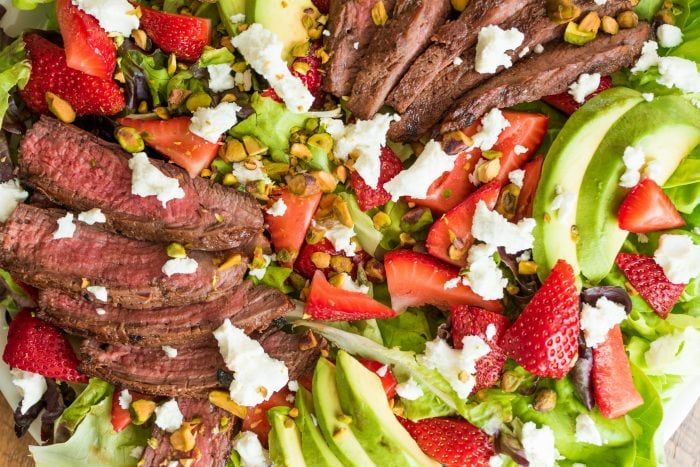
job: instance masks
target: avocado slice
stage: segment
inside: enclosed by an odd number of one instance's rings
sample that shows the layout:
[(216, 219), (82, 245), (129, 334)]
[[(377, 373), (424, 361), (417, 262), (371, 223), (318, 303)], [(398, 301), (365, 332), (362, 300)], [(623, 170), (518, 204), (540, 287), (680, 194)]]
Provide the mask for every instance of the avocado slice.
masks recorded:
[(379, 377), (346, 352), (340, 351), (337, 355), (337, 364), (336, 381), (342, 409), (352, 417), (351, 429), (369, 456), (378, 465), (407, 466), (439, 466), (440, 464), (433, 460), (422, 451), (415, 441), (397, 420), (387, 401), (385, 392)]
[(301, 435), (301, 446), (304, 459), (309, 467), (343, 467), (343, 465), (333, 453), (324, 439), (314, 419), (314, 410), (311, 392), (300, 386), (296, 395), (296, 407), (299, 413), (295, 420)]
[(629, 190), (619, 186), (619, 180), (625, 169), (622, 157), (626, 147), (639, 145), (644, 151), (647, 163), (654, 160), (658, 165), (658, 181), (661, 186), (672, 174), (681, 162), (700, 142), (700, 110), (681, 96), (663, 96), (648, 102), (641, 103), (625, 114), (611, 129), (593, 157), (583, 177), (576, 215), (579, 236), (578, 255), (582, 274), (592, 283), (597, 283), (607, 275), (613, 266), (615, 258), (629, 232), (619, 229), (617, 214), (619, 207)]
[(351, 418), (342, 411), (336, 383), (336, 366), (324, 358), (319, 358), (313, 377), (313, 401), (320, 430), (327, 444), (344, 466), (371, 467), (376, 465), (368, 455), (360, 444), (354, 433), (350, 429)]
[(300, 43), (308, 42), (309, 38), (308, 32), (301, 22), (306, 10), (310, 9), (318, 15), (317, 9), (311, 0), (246, 0), (246, 20), (249, 24), (258, 23), (275, 34), (284, 44), (282, 59), (288, 60), (292, 47)]
[(537, 272), (544, 281), (558, 259), (565, 259), (573, 268), (577, 274), (579, 270), (576, 243), (572, 234), (575, 217), (570, 220), (559, 218), (558, 212), (549, 212), (551, 203), (557, 195), (557, 186), (578, 198), (585, 171), (596, 151), (611, 127), (630, 109), (643, 101), (642, 93), (626, 88), (618, 87), (605, 91), (589, 101), (570, 117), (553, 143), (545, 159), (533, 206), (533, 216), (537, 223), (534, 232), (533, 256), (538, 265)]
[(269, 436), (269, 448), (270, 458), (274, 466), (287, 467), (305, 467), (306, 465), (302, 452), (300, 433), (293, 419), (289, 416), (290, 408), (281, 406), (268, 409), (267, 416), (271, 426), (271, 430)]

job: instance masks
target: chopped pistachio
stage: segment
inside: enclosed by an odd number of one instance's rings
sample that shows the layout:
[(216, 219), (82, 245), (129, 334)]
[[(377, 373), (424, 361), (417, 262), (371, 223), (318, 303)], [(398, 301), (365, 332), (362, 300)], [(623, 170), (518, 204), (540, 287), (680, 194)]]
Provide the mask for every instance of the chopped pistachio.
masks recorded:
[(386, 279), (386, 275), (384, 267), (382, 263), (374, 258), (371, 258), (365, 265), (365, 272), (368, 278), (373, 279), (378, 282), (384, 282)]
[(310, 227), (306, 234), (306, 242), (311, 245), (316, 244), (324, 238), (325, 234), (325, 229)]
[(557, 399), (557, 394), (554, 390), (547, 388), (543, 388), (538, 391), (535, 395), (533, 403), (533, 407), (536, 411), (543, 412), (547, 412), (552, 410), (556, 407)]
[(117, 141), (124, 150), (130, 153), (142, 152), (145, 148), (145, 143), (139, 132), (134, 128), (130, 127), (120, 126), (115, 131), (115, 137)]
[(170, 118), (170, 114), (167, 108), (165, 107), (160, 106), (154, 108), (153, 111), (161, 120), (167, 120)]
[(226, 186), (232, 186), (237, 184), (238, 180), (236, 176), (232, 173), (228, 173), (224, 175), (222, 180), (222, 184)]
[(290, 409), (289, 414), (290, 417), (295, 418), (299, 416), (299, 412), (298, 408), (294, 407), (295, 408)]
[(416, 240), (409, 233), (403, 232), (399, 235), (400, 245), (403, 246), (413, 246), (416, 244)]
[(597, 12), (592, 11), (587, 14), (584, 17), (580, 22), (578, 26), (579, 31), (593, 33), (597, 33), (597, 32), (601, 25), (601, 20)]
[(622, 12), (617, 15), (617, 21), (621, 29), (631, 29), (637, 27), (639, 23), (639, 17), (633, 10), (627, 10)]
[(144, 30), (138, 29), (132, 30), (131, 36), (134, 40), (135, 44), (142, 50), (148, 50), (148, 38)]
[(339, 273), (349, 273), (353, 270), (353, 265), (352, 260), (344, 256), (337, 255), (339, 256), (332, 256), (330, 259), (330, 267), (335, 271)]
[(310, 65), (303, 61), (298, 60), (294, 61), (292, 65), (292, 69), (296, 72), (303, 75), (306, 75), (311, 69)]
[(501, 389), (505, 392), (511, 393), (517, 391), (517, 390), (524, 380), (523, 376), (513, 371), (507, 371), (503, 373), (501, 380)]
[(536, 262), (532, 261), (522, 261), (518, 263), (518, 273), (524, 275), (532, 275), (536, 273), (538, 266)]
[(196, 437), (193, 433), (189, 422), (184, 422), (180, 428), (170, 435), (170, 445), (176, 450), (183, 452), (188, 452), (194, 449)]
[(576, 23), (570, 22), (567, 26), (564, 35), (564, 41), (572, 44), (581, 46), (586, 44), (596, 38), (596, 32), (591, 32), (581, 31)]
[(234, 415), (239, 418), (244, 419), (247, 414), (247, 408), (238, 404), (232, 400), (227, 392), (219, 390), (214, 390), (209, 393), (208, 398), (211, 404), (224, 410)]
[(489, 160), (493, 160), (499, 158), (503, 155), (502, 151), (494, 150), (484, 150), (483, 152), (482, 150), (482, 155), (485, 159)]
[(459, 247), (452, 244), (448, 249), (448, 256), (451, 260), (456, 261), (462, 261), (465, 257), (467, 253), (467, 248), (463, 247)]
[(310, 160), (313, 156), (310, 150), (306, 145), (299, 143), (292, 143), (290, 150), (290, 155), (305, 160)]
[(560, 24), (566, 23), (575, 20), (581, 13), (581, 9), (570, 0), (547, 0), (547, 11), (549, 19), (553, 22)]
[(147, 440), (147, 445), (153, 449), (157, 449), (157, 448), (159, 444), (159, 440), (156, 438), (152, 437)]
[(334, 431), (332, 435), (333, 439), (339, 439), (341, 438), (348, 433), (348, 428), (346, 427), (339, 427)]
[(290, 192), (298, 196), (309, 196), (320, 192), (321, 191), (315, 178), (309, 174), (297, 174), (288, 181), (288, 188)]
[(217, 269), (220, 273), (234, 266), (240, 265), (242, 261), (242, 256), (239, 254), (234, 254), (225, 260)]
[(391, 225), (391, 217), (386, 213), (382, 211), (378, 211), (372, 218), (374, 226), (377, 230), (381, 230)]
[(380, 0), (372, 7), (371, 14), (373, 21), (376, 26), (383, 26), (388, 20), (388, 15), (384, 4), (382, 0)]
[(310, 173), (316, 180), (320, 188), (323, 193), (332, 193), (336, 188), (338, 184), (338, 180), (331, 174), (327, 172), (323, 171), (314, 171)]
[(312, 253), (311, 258), (312, 263), (319, 269), (327, 269), (330, 265), (331, 259), (331, 255), (328, 253), (320, 251)]
[(341, 423), (346, 424), (351, 424), (353, 421), (352, 417), (346, 414), (339, 414), (341, 415), (337, 416), (337, 420)]
[(249, 135), (245, 135), (242, 139), (243, 143), (248, 154), (252, 156), (265, 154), (269, 149), (261, 143), (258, 139), (254, 137)]
[(59, 120), (65, 123), (71, 123), (75, 121), (76, 115), (75, 111), (70, 103), (52, 92), (46, 92), (45, 98), (49, 109)]
[(139, 399), (132, 402), (129, 408), (131, 418), (133, 425), (142, 425), (146, 423), (151, 417), (155, 411), (156, 407), (156, 403), (154, 401)]
[(619, 31), (619, 25), (615, 19), (610, 16), (604, 16), (601, 20), (601, 27), (604, 32), (611, 35), (616, 35)]
[(339, 180), (339, 182), (343, 183), (347, 180), (348, 172), (347, 168), (346, 167), (341, 165), (341, 166), (336, 167), (333, 172), (334, 176)]
[(307, 330), (303, 335), (299, 343), (298, 347), (300, 351), (304, 351), (312, 349), (317, 347), (318, 343), (316, 336), (311, 330)]
[(281, 249), (277, 251), (277, 258), (279, 262), (284, 263), (292, 263), (297, 257), (299, 252), (295, 250), (287, 249)]
[(319, 133), (309, 136), (307, 143), (312, 146), (322, 149), (324, 152), (328, 153), (332, 150), (334, 142), (332, 138), (329, 134), (325, 133)]
[(212, 99), (210, 95), (203, 91), (199, 91), (190, 95), (187, 99), (185, 104), (187, 109), (191, 112), (193, 112), (202, 107), (209, 107), (212, 103)]
[(310, 42), (306, 41), (308, 42), (305, 42), (299, 43), (293, 46), (291, 50), (291, 55), (294, 57), (305, 57), (308, 55), (310, 48)]
[(176, 73), (177, 69), (177, 58), (175, 54), (171, 53), (168, 58), (167, 68), (168, 76), (172, 76)]
[(496, 178), (500, 171), (501, 167), (500, 159), (493, 159), (479, 166), (477, 170), (477, 179), (482, 183), (487, 183)]
[(166, 248), (166, 254), (171, 258), (184, 258), (188, 255), (185, 248), (182, 244), (175, 242), (169, 244)]
[(344, 226), (349, 227), (354, 227), (354, 221), (351, 216), (347, 202), (338, 196), (334, 201), (332, 206), (333, 212), (335, 216)]
[(230, 139), (226, 144), (226, 148), (223, 157), (227, 162), (239, 162), (243, 161), (247, 159), (248, 155), (243, 144), (240, 140), (236, 139)]
[(502, 191), (499, 197), (496, 207), (496, 211), (502, 215), (508, 220), (512, 220), (515, 216), (517, 208), (517, 204), (520, 193), (520, 188), (514, 184), (508, 184)]
[(213, 172), (208, 168), (204, 168), (200, 173), (200, 176), (204, 178), (208, 178), (212, 176)]

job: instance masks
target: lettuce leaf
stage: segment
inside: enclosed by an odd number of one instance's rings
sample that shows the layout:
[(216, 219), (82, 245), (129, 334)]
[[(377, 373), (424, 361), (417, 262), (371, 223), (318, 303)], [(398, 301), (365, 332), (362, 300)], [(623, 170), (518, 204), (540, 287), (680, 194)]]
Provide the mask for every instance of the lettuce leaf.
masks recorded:
[[(700, 205), (700, 145), (687, 156), (681, 163), (669, 179), (664, 185), (664, 190), (676, 207), (681, 213), (690, 214)], [(698, 225), (691, 225), (692, 228)]]
[(20, 10), (34, 10), (38, 5), (45, 4), (53, 3), (54, 0), (12, 0), (12, 5), (16, 8)]
[(419, 308), (410, 308), (395, 318), (379, 320), (378, 324), (385, 346), (391, 348), (397, 347), (404, 351), (409, 351), (418, 354), (423, 352), (427, 341), (434, 339), (436, 326), (431, 323), (423, 310)]
[[(127, 83), (127, 103), (134, 109), (140, 100), (150, 98), (154, 107), (166, 105), (168, 96), (167, 88), (170, 77), (167, 71), (167, 56), (159, 51), (149, 55), (143, 53), (136, 49), (126, 50), (122, 48), (120, 55), (120, 68), (124, 75)], [(129, 92), (137, 96), (130, 100)], [(144, 93), (151, 94), (144, 97)]]
[(110, 384), (97, 378), (91, 378), (88, 385), (85, 389), (63, 413), (56, 423), (57, 430), (60, 436), (64, 438), (73, 434), (78, 426), (89, 412), (93, 406), (111, 395), (113, 388)]
[(24, 88), (28, 81), (30, 76), (31, 67), (29, 62), (26, 58), (24, 40), (20, 37), (3, 49), (0, 53), (0, 120), (1, 122), (8, 108), (10, 95), (11, 91), (16, 87), (20, 89)]
[(677, 47), (669, 50), (669, 54), (693, 60), (700, 64), (700, 0), (682, 0), (678, 2), (683, 10), (683, 15), (680, 19), (678, 26), (683, 30), (683, 43)]

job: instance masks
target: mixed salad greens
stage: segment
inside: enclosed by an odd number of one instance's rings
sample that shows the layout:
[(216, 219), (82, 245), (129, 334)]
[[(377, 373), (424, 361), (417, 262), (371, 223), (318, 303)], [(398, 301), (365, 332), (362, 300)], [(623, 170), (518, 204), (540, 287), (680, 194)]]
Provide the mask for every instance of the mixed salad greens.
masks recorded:
[[(617, 253), (654, 257), (664, 236), (681, 235), (700, 245), (700, 96), (661, 84), (658, 65), (636, 72), (624, 70), (612, 76), (612, 87), (568, 115), (544, 101), (525, 103), (502, 113), (510, 124), (479, 165), (465, 151), (480, 124), (446, 138), (442, 145), (459, 153), (455, 169), (432, 183), (424, 199), (398, 198), (370, 186), (358, 173), (355, 157), (337, 158), (339, 136), (354, 119), (342, 109), (343, 101), (324, 95), (321, 88), (323, 62), (328, 58), (320, 44), (327, 16), (307, 2), (298, 2), (300, 16), (281, 14), (271, 2), (159, 0), (138, 2), (145, 8), (207, 19), (211, 29), (196, 58), (169, 48), (178, 36), (114, 35), (118, 45), (114, 78), (124, 90), (124, 103), (117, 115), (96, 116), (57, 96), (47, 107), (58, 119), (87, 126), (113, 138), (129, 153), (148, 149), (179, 164), (190, 173), (253, 194), (264, 210), (275, 255), (255, 254), (248, 277), (309, 304), (292, 326), (325, 337), (338, 350), (362, 359), (381, 376), (396, 415), (414, 421), (439, 417), (461, 417), (494, 438), (491, 465), (538, 464), (525, 434), (533, 425), (551, 428), (559, 465), (653, 466), (665, 463), (659, 432), (666, 406), (698, 371), (700, 345), (700, 277), (691, 277), (676, 300), (660, 313)], [(596, 393), (590, 367), (597, 357), (580, 337), (577, 364), (556, 378), (525, 369), (519, 356), (504, 356), (495, 378), (466, 397), (437, 366), (426, 363), (440, 341), (459, 346), (455, 318), (447, 313), (451, 306), (468, 305), (503, 313), (509, 326), (544, 288), (563, 251), (576, 271), (600, 271), (601, 256), (608, 263), (594, 282), (577, 275), (582, 302), (596, 308), (602, 297), (627, 311), (620, 325), (634, 386), (627, 388), (610, 375), (624, 399), (641, 396), (643, 403), (618, 412)], [(87, 385), (72, 385), (77, 397), (51, 421), (55, 443), (30, 448), (37, 465), (135, 465), (150, 435), (149, 425), (128, 423), (122, 431), (114, 432), (113, 386), (93, 378)], [(638, 140), (669, 147), (663, 190), (681, 220), (672, 228), (630, 233), (618, 229), (616, 213), (602, 212), (606, 203), (621, 203), (618, 184), (628, 132), (640, 134)], [(506, 293), (502, 299), (475, 293), (460, 281), (475, 268), (466, 244), (454, 243), (453, 230), (464, 229), (469, 238), (479, 202), (512, 221), (535, 217), (535, 251), (491, 251)], [(316, 101), (309, 112), (292, 111), (233, 45), (231, 40), (257, 22), (285, 39), (284, 55), (294, 76), (303, 82)], [(15, 39), (4, 37), (0, 58), (0, 114), (9, 143), (8, 152), (14, 158), (23, 131), (34, 116), (25, 103), (29, 79), (43, 71), (34, 68), (25, 49), (28, 32)], [(566, 232), (578, 225), (578, 241), (596, 253), (588, 259), (575, 244), (567, 254), (565, 242), (551, 250), (559, 232), (548, 225), (542, 190), (557, 191), (568, 177), (551, 160), (569, 155), (581, 162), (586, 147), (566, 148), (574, 141), (589, 141), (598, 132), (601, 140), (590, 148), (590, 164), (600, 164), (597, 178), (582, 177), (570, 187), (579, 199), (575, 219), (563, 225)], [(682, 44), (658, 51), (661, 56), (686, 58), (700, 64), (700, 0), (642, 0), (635, 9), (641, 19), (670, 18), (683, 32)], [(240, 120), (220, 139), (193, 138), (189, 121), (203, 108), (215, 108), (222, 103), (236, 103)], [(382, 151), (379, 183), (383, 184), (411, 165), (427, 145), (389, 143)], [(16, 9), (45, 8), (47, 37), (60, 28), (52, 0), (12, 0)], [(276, 419), (289, 413), (271, 409), (273, 459), (292, 465)], [(6, 274), (1, 275), (10, 290), (2, 304), (12, 316), (24, 305), (24, 291)], [(640, 112), (616, 130), (598, 123), (623, 99), (632, 99), (619, 116)], [(616, 157), (616, 166), (600, 161), (599, 153), (607, 144)], [(637, 208), (636, 217), (657, 209), (656, 198)], [(598, 442), (581, 435), (589, 419)], [(265, 407), (290, 405), (281, 396)], [(681, 143), (660, 140), (666, 135), (677, 137)], [(491, 160), (501, 161), (493, 175)], [(520, 170), (518, 183), (508, 174)], [(230, 465), (241, 465), (233, 452)], [(305, 40), (298, 42), (299, 23)], [(182, 138), (190, 144), (183, 155)], [(463, 203), (472, 198), (471, 212)], [(605, 185), (614, 193), (605, 198)]]

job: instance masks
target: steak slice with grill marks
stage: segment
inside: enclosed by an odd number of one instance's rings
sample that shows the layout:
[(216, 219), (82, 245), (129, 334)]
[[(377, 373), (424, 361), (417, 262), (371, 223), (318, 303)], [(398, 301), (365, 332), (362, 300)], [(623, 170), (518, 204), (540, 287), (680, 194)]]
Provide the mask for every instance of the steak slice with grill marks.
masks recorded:
[(75, 296), (53, 289), (40, 291), (38, 316), (50, 323), (59, 326), (71, 334), (94, 338), (101, 342), (129, 344), (137, 344), (142, 346), (191, 345), (211, 341), (212, 332), (228, 318), (232, 324), (248, 333), (268, 327), (272, 321), (287, 314), (293, 307), (287, 297), (276, 289), (264, 286), (255, 286), (249, 281), (243, 281), (240, 285), (225, 295), (213, 301), (184, 306), (142, 310), (132, 310), (106, 305), (97, 305)]
[(186, 197), (167, 202), (166, 207), (154, 196), (142, 197), (132, 194), (132, 172), (128, 165), (129, 155), (118, 146), (100, 139), (88, 132), (43, 116), (27, 133), (20, 146), (19, 165), (20, 176), (56, 202), (72, 210), (83, 211), (95, 208), (100, 208), (108, 220), (104, 227), (132, 238), (164, 242), (178, 242), (190, 245), (191, 249), (210, 250), (238, 249), (246, 252), (251, 250), (251, 243), (259, 240), (257, 235), (263, 227), (263, 218), (257, 202), (252, 196), (200, 177), (190, 178), (187, 173), (176, 165), (152, 159), (151, 163), (167, 176), (178, 179)]
[(650, 26), (643, 22), (638, 28), (623, 30), (613, 36), (603, 36), (581, 47), (565, 43), (556, 44), (543, 54), (530, 57), (509, 70), (467, 93), (450, 110), (440, 126), (440, 133), (464, 128), (493, 108), (505, 108), (519, 103), (537, 100), (544, 96), (564, 92), (583, 73), (607, 75), (633, 64), (650, 32)]
[(371, 46), (364, 55), (362, 68), (357, 74), (347, 106), (357, 118), (369, 119), (379, 110), (388, 94), (408, 68), (415, 57), (419, 55), (428, 44), (431, 35), (445, 20), (452, 7), (449, 0), (398, 0), (393, 12), (393, 17), (374, 35)]
[(189, 253), (189, 257), (197, 262), (197, 270), (191, 274), (175, 274), (169, 277), (161, 269), (168, 260), (164, 245), (126, 238), (94, 226), (75, 221), (75, 231), (72, 238), (53, 239), (53, 234), (57, 229), (57, 220), (66, 213), (60, 210), (49, 210), (20, 204), (0, 229), (0, 265), (25, 282), (40, 288), (54, 288), (74, 294), (80, 294), (97, 303), (101, 303), (84, 288), (88, 285), (106, 287), (108, 294), (107, 303), (137, 309), (184, 305), (214, 300), (230, 292), (240, 283), (247, 267), (247, 260), (243, 257), (241, 263), (220, 271), (214, 265), (214, 260), (220, 258), (214, 253), (195, 251)]

